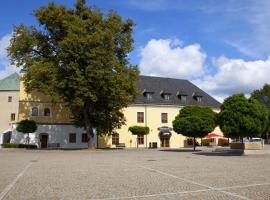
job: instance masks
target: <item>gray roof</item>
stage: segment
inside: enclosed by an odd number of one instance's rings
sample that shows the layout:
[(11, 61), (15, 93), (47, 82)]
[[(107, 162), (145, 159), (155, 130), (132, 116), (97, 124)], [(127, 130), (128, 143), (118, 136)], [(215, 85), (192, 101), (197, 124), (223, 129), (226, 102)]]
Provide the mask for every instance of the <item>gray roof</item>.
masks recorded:
[[(188, 80), (178, 79), (167, 78), (147, 76), (140, 76), (140, 79), (138, 83), (138, 87), (142, 90), (141, 94), (136, 98), (136, 104), (152, 104), (173, 105), (177, 105), (181, 106), (188, 105), (196, 105), (207, 106), (215, 108), (219, 108), (221, 104), (215, 99), (189, 81)], [(170, 94), (170, 100), (165, 100), (161, 94)], [(147, 99), (145, 93), (150, 92), (153, 98), (150, 100)], [(181, 99), (181, 95), (186, 97), (186, 103)], [(201, 97), (201, 102), (196, 101), (196, 97)]]
[(16, 73), (14, 73), (1, 80), (0, 81), (0, 91), (19, 91), (20, 78), (18, 74)]

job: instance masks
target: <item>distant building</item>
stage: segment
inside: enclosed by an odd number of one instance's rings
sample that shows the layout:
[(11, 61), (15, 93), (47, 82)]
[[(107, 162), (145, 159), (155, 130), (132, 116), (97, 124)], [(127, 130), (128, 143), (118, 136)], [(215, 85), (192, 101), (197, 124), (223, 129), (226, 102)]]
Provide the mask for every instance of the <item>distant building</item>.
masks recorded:
[[(124, 114), (126, 118), (126, 124), (119, 129), (114, 131), (111, 136), (99, 136), (95, 141), (99, 148), (109, 148), (118, 146), (133, 147), (147, 147), (151, 146), (164, 147), (182, 147), (185, 145), (187, 138), (172, 131), (172, 122), (180, 109), (187, 105), (193, 105), (208, 106), (217, 112), (219, 111), (220, 103), (196, 86), (187, 80), (166, 78), (146, 76), (141, 76), (138, 85), (142, 92), (137, 98), (135, 103), (124, 109)], [(30, 135), (31, 139), (31, 143), (35, 143), (42, 148), (52, 147), (63, 148), (82, 148), (87, 147), (87, 136), (84, 129), (75, 127), (72, 123), (71, 116), (65, 106), (65, 102), (58, 102), (53, 106), (49, 97), (37, 92), (33, 92), (30, 94), (25, 93), (24, 85), (21, 82), (20, 86), (19, 109), (19, 120), (26, 119), (30, 119), (35, 120), (38, 124), (38, 130), (34, 133)], [(151, 132), (146, 136), (134, 136), (128, 131), (128, 127), (133, 125), (148, 126)], [(17, 132), (13, 125), (12, 143), (24, 143), (24, 135)]]
[(0, 81), (0, 133), (0, 144), (3, 143), (8, 142), (10, 141), (11, 131), (11, 124), (16, 122), (18, 118), (19, 95), (19, 89), (20, 79), (18, 74), (16, 73), (15, 73), (1, 80)]

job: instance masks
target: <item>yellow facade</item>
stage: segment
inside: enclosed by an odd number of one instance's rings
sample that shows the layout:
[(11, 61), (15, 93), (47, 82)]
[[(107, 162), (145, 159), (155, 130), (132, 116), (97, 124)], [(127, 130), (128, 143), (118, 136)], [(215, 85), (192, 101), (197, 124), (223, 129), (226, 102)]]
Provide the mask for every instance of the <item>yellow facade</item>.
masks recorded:
[[(51, 98), (39, 92), (32, 92), (29, 94), (25, 92), (24, 85), (22, 81), (20, 85), (19, 107), (19, 120), (27, 119), (31, 119), (36, 121), (37, 123), (52, 124), (71, 123), (70, 114), (66, 108), (65, 109), (65, 105), (63, 102), (59, 102), (52, 104), (51, 102)], [(31, 115), (32, 109), (33, 107), (37, 107), (39, 112), (37, 116), (33, 116)], [(44, 116), (44, 112), (43, 114), (45, 108), (49, 108), (51, 112), (50, 116)]]
[[(126, 118), (126, 125), (122, 126), (121, 129), (115, 130), (119, 135), (119, 143), (123, 143), (126, 148), (137, 148), (137, 136), (130, 134), (132, 133), (128, 131), (128, 127), (136, 125), (143, 126), (147, 126), (151, 129), (148, 135), (144, 137), (144, 144), (138, 145), (139, 148), (144, 148), (149, 147), (149, 143), (156, 142), (158, 147), (161, 147), (161, 141), (159, 136), (159, 132), (158, 128), (163, 127), (167, 127), (172, 128), (172, 122), (177, 114), (182, 107), (173, 105), (148, 105), (139, 104), (137, 105), (131, 105), (123, 111)], [(30, 119), (34, 120), (39, 124), (70, 124), (71, 122), (70, 114), (63, 102), (58, 102), (53, 105), (49, 97), (41, 93), (37, 92), (33, 92), (30, 94), (25, 93), (23, 82), (20, 85), (19, 119), (19, 120), (26, 119)], [(168, 146), (172, 148), (184, 147), (186, 137), (173, 131), (171, 131), (172, 134), (170, 138)], [(112, 144), (112, 140), (111, 136), (98, 136), (98, 148), (109, 148), (116, 146)], [(144, 123), (138, 123), (137, 121), (137, 112), (144, 112)], [(161, 113), (167, 113), (168, 119), (168, 123), (162, 123), (161, 118)], [(33, 107), (37, 107), (39, 111), (38, 116), (32, 116), (31, 111)], [(42, 112), (45, 108), (49, 108), (51, 111), (51, 116), (44, 116)], [(220, 133), (220, 130), (218, 128), (213, 132)], [(217, 112), (219, 110), (214, 110)]]
[[(138, 145), (138, 147), (149, 147), (149, 143), (156, 142), (158, 145), (158, 147), (161, 147), (161, 141), (159, 136), (159, 132), (158, 128), (163, 127), (168, 127), (172, 128), (172, 122), (181, 109), (182, 107), (171, 106), (165, 105), (132, 105), (127, 108), (124, 111), (125, 116), (127, 121), (126, 120), (126, 125), (122, 126), (121, 129), (116, 130), (117, 133), (119, 133), (119, 143), (124, 143), (126, 147), (131, 148), (137, 148), (137, 136), (131, 134), (128, 130), (129, 127), (134, 125), (143, 126), (148, 126), (150, 130), (149, 134), (146, 136), (144, 136), (144, 145)], [(184, 147), (184, 142), (185, 144), (186, 137), (173, 131), (171, 131), (172, 134), (169, 141), (169, 146), (172, 148)], [(108, 148), (113, 147), (111, 137), (99, 137), (99, 148)], [(137, 112), (144, 112), (144, 123), (137, 123)], [(168, 117), (168, 123), (162, 123), (161, 118), (161, 113), (167, 113)], [(218, 134), (222, 134), (218, 126), (213, 132)], [(218, 112), (218, 109), (213, 111)]]

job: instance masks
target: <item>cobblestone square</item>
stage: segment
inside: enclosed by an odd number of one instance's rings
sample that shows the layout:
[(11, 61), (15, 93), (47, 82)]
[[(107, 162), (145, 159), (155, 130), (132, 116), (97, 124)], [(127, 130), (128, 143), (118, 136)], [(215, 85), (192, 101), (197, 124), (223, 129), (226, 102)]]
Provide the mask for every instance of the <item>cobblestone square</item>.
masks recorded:
[(117, 199), (210, 199), (270, 199), (270, 175), (269, 171), (270, 161), (270, 154), (262, 155), (253, 155), (243, 156), (220, 153), (212, 153), (201, 151), (192, 152), (187, 149), (164, 150), (158, 149), (148, 150), (144, 149), (122, 150), (72, 150), (67, 151), (61, 150), (32, 150), (0, 149), (0, 200), (5, 199), (11, 200), (16, 199), (24, 200), (35, 199), (98, 199), (102, 200)]

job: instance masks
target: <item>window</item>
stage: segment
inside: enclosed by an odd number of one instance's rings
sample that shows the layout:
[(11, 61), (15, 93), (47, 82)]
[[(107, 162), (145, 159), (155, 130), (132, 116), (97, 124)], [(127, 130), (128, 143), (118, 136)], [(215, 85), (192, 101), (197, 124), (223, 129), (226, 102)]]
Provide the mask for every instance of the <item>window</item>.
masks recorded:
[(137, 123), (144, 123), (144, 112), (137, 112)]
[(51, 114), (50, 108), (44, 108), (44, 116), (50, 116)]
[(70, 133), (69, 136), (69, 143), (76, 143), (76, 133)]
[(12, 96), (8, 96), (8, 102), (12, 102)]
[(11, 113), (11, 121), (15, 121), (16, 116), (15, 113)]
[(32, 110), (32, 116), (38, 116), (38, 108), (37, 107), (33, 107)]
[(119, 134), (117, 133), (113, 133), (112, 136), (112, 144), (114, 145), (118, 145), (119, 143)]
[(152, 100), (152, 94), (150, 93), (146, 93), (146, 96), (147, 100)]
[(198, 96), (196, 98), (197, 102), (202, 102), (202, 97)]
[(168, 123), (168, 113), (161, 113), (161, 122), (164, 123)]
[(144, 144), (144, 135), (137, 135), (137, 139), (138, 145), (140, 145)]
[(170, 101), (170, 96), (171, 95), (167, 94), (162, 95), (164, 96), (164, 100), (168, 101), (169, 99)]
[(182, 103), (186, 103), (187, 101), (187, 96), (182, 95), (181, 94), (180, 99)]
[(82, 133), (82, 138), (81, 142), (83, 143), (87, 143), (88, 142), (88, 138), (86, 133)]

